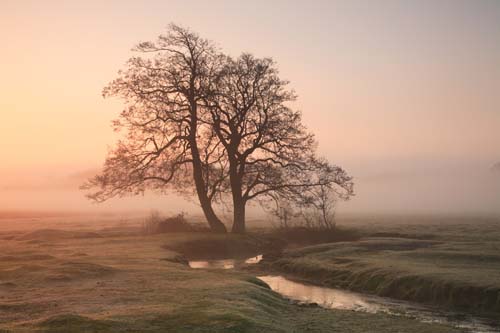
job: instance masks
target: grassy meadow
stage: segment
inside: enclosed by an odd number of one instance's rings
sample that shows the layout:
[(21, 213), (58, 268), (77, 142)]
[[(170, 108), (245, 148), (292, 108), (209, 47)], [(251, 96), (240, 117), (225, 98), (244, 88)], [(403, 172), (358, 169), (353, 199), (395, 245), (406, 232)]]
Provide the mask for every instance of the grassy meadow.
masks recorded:
[[(212, 243), (247, 244), (240, 249), (243, 253), (254, 245), (256, 250), (267, 243), (256, 239), (256, 235), (242, 236), (218, 236), (201, 233), (142, 235), (136, 222), (107, 220), (87, 224), (80, 220), (76, 222), (47, 221), (48, 229), (29, 230), (30, 222), (40, 227), (41, 221), (23, 220), (3, 228), (0, 237), (0, 331), (5, 332), (390, 332), (455, 332), (450, 327), (420, 323), (414, 320), (386, 315), (324, 309), (316, 306), (303, 306), (283, 298), (249, 273), (232, 270), (191, 269), (185, 263), (182, 252), (195, 245)], [(14, 230), (16, 225), (20, 227), (18, 231)]]

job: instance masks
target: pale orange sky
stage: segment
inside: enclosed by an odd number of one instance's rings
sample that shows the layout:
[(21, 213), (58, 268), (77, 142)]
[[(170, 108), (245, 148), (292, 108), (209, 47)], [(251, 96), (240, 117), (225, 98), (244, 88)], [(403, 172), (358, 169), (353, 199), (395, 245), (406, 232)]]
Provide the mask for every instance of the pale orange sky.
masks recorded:
[(289, 79), (300, 97), (297, 106), (303, 111), (306, 124), (317, 136), (322, 154), (345, 168), (355, 177), (357, 197), (340, 208), (347, 211), (500, 212), (500, 180), (488, 170), (500, 157), (500, 1), (436, 1), (288, 1), (18, 1), (0, 0), (0, 151), (2, 155), (0, 170), (0, 210), (36, 209), (65, 210), (139, 208), (170, 208), (171, 199), (151, 198), (115, 200), (100, 207), (92, 206), (77, 189), (82, 180), (102, 165), (107, 149), (116, 138), (109, 125), (121, 109), (120, 100), (102, 100), (101, 91), (132, 54), (129, 49), (140, 41), (154, 39), (171, 21), (186, 26), (215, 41), (232, 56), (246, 50), (260, 56), (272, 56), (278, 63), (283, 77)]

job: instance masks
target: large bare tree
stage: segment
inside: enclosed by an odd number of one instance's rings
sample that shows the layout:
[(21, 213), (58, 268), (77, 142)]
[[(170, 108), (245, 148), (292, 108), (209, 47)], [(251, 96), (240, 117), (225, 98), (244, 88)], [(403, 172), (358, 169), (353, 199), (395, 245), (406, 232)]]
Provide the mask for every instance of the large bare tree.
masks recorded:
[(130, 59), (126, 69), (104, 89), (104, 96), (118, 96), (125, 100), (127, 106), (114, 124), (116, 130), (122, 130), (127, 134), (108, 155), (101, 173), (88, 181), (83, 187), (91, 191), (87, 196), (96, 201), (103, 201), (115, 196), (143, 193), (147, 189), (163, 192), (172, 190), (188, 195), (196, 194), (212, 231), (225, 232), (225, 227), (214, 211), (213, 205), (231, 195), (234, 218), (232, 232), (244, 233), (246, 204), (252, 200), (265, 204), (271, 201), (288, 201), (296, 205), (312, 205), (311, 193), (317, 188), (332, 190), (342, 198), (352, 196), (352, 180), (343, 169), (318, 158), (315, 151), (316, 143), (313, 136), (302, 124), (300, 112), (293, 110), (287, 105), (295, 100), (295, 94), (287, 88), (288, 82), (280, 79), (275, 63), (269, 58), (259, 59), (245, 53), (235, 60), (220, 53), (211, 42), (186, 29), (171, 24), (168, 34), (160, 36), (156, 42), (141, 43), (135, 49), (143, 55)]
[(225, 232), (226, 228), (214, 211), (212, 204), (216, 199), (226, 179), (224, 150), (209, 124), (204, 119), (208, 113), (204, 103), (210, 96), (213, 85), (212, 80), (220, 70), (222, 57), (213, 44), (190, 31), (175, 25), (170, 25), (168, 34), (159, 36), (156, 42), (143, 42), (134, 49), (142, 55), (130, 59), (125, 70), (103, 90), (103, 96), (120, 96), (127, 105), (114, 124), (116, 130), (122, 130), (127, 134), (108, 155), (101, 173), (88, 181), (83, 187), (91, 191), (87, 196), (96, 201), (103, 201), (116, 196), (142, 193), (148, 189), (162, 192), (173, 190), (183, 194), (196, 194), (204, 214), (212, 230), (218, 232)]
[(248, 54), (244, 54), (237, 59), (226, 58), (226, 64), (214, 81), (214, 94), (207, 96), (207, 103), (210, 107), (213, 131), (225, 149), (229, 171), (230, 194), (232, 198), (234, 217), (232, 231), (238, 233), (245, 232), (245, 212), (247, 203), (254, 199), (263, 203), (272, 199), (288, 200), (306, 205), (311, 187), (333, 188), (343, 198), (348, 198), (353, 192), (353, 184), (351, 179), (343, 169), (316, 157), (316, 143), (313, 136), (302, 124), (300, 112), (293, 110), (287, 105), (296, 99), (295, 94), (287, 88), (288, 82), (280, 79), (275, 63), (269, 58), (260, 59)]

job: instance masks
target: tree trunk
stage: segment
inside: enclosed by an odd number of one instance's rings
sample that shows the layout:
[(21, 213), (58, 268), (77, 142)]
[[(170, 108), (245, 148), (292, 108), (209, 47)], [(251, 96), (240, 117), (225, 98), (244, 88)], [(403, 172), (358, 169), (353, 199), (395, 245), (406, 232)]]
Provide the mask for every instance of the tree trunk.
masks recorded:
[(232, 233), (245, 233), (245, 202), (242, 200), (237, 200), (235, 201), (233, 197), (233, 220)]
[(196, 143), (191, 143), (191, 147), (193, 160), (193, 176), (195, 184), (196, 189), (202, 210), (212, 231), (220, 233), (226, 233), (227, 231), (225, 226), (217, 216), (214, 211), (210, 200), (208, 197), (203, 177), (202, 168), (202, 164), (200, 158), (198, 149)]
[(227, 231), (225, 226), (215, 213), (209, 200), (205, 193), (204, 195), (198, 191), (198, 197), (203, 211), (212, 232), (221, 233), (226, 233)]
[[(197, 193), (201, 207), (209, 225), (212, 231), (220, 233), (226, 233), (227, 231), (225, 226), (217, 216), (214, 211), (210, 200), (208, 197), (205, 187), (202, 171), (202, 167), (201, 163), (197, 149), (192, 147), (193, 153), (193, 176)], [(196, 150), (196, 153), (193, 151)], [(197, 156), (195, 159), (195, 155)]]
[(211, 231), (219, 233), (226, 233), (227, 231), (225, 226), (215, 213), (207, 193), (203, 176), (202, 164), (196, 139), (197, 123), (197, 116), (196, 103), (191, 99), (192, 110), (191, 119), (190, 147), (192, 156), (193, 176), (197, 193), (201, 207), (210, 227)]
[(231, 189), (233, 200), (233, 220), (232, 233), (245, 233), (245, 208), (246, 202), (243, 198), (242, 194), (242, 190), (241, 179), (238, 174), (236, 165), (237, 165), (235, 161), (230, 161), (230, 171), (229, 169), (230, 177)]

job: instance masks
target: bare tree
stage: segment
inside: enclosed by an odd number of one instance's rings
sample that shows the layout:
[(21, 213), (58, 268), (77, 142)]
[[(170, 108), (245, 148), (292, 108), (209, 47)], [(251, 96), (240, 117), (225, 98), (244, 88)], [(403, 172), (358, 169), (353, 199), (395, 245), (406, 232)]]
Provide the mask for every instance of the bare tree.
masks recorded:
[(197, 194), (201, 207), (212, 230), (218, 232), (225, 232), (226, 228), (215, 213), (212, 205), (224, 185), (227, 173), (223, 147), (205, 119), (208, 112), (204, 103), (211, 94), (212, 80), (220, 70), (220, 65), (223, 58), (213, 44), (190, 31), (175, 25), (170, 25), (168, 34), (159, 36), (156, 42), (143, 42), (134, 49), (143, 55), (132, 58), (128, 61), (126, 69), (104, 89), (103, 96), (120, 96), (126, 103), (126, 107), (114, 124), (116, 130), (123, 130), (127, 134), (108, 155), (101, 173), (88, 181), (82, 188), (93, 191), (87, 195), (90, 199), (100, 202), (116, 196), (142, 193), (147, 189), (163, 192), (173, 190), (183, 194)]
[[(315, 181), (321, 185), (305, 186), (301, 188), (300, 192), (294, 195), (284, 198), (279, 195), (273, 197), (273, 201), (268, 205), (265, 206), (266, 210), (276, 217), (277, 217), (281, 228), (300, 227), (304, 227), (312, 229), (334, 229), (336, 225), (335, 221), (336, 205), (339, 200), (347, 200), (352, 194), (352, 188), (346, 191), (343, 188), (340, 192), (335, 180), (329, 180), (324, 179)], [(330, 177), (336, 173), (332, 170), (331, 172), (326, 169), (320, 170), (323, 174), (319, 177)], [(308, 172), (309, 176), (312, 173)]]
[(293, 207), (291, 202), (286, 200), (282, 200), (278, 197), (274, 197), (273, 200), (263, 207), (268, 212), (273, 216), (277, 218), (278, 222), (278, 227), (281, 229), (288, 229), (294, 225), (294, 221), (297, 216), (297, 210)]
[(185, 29), (171, 24), (168, 35), (161, 35), (156, 42), (140, 43), (135, 49), (143, 56), (131, 58), (126, 69), (104, 89), (104, 96), (118, 96), (125, 100), (126, 107), (114, 124), (116, 130), (122, 130), (127, 134), (108, 155), (101, 173), (88, 181), (83, 187), (91, 191), (87, 197), (98, 202), (117, 196), (142, 193), (148, 189), (161, 192), (173, 190), (186, 195), (196, 193), (203, 211), (212, 230), (222, 232), (227, 231), (213, 209), (213, 203), (224, 203), (223, 199), (228, 195), (232, 196), (233, 220), (232, 232), (245, 232), (245, 216), (246, 204), (253, 200), (265, 205), (274, 200), (288, 201), (295, 204), (305, 204), (313, 187), (333, 189), (347, 199), (352, 193), (352, 181), (345, 171), (317, 157), (315, 151), (316, 143), (312, 134), (302, 125), (300, 112), (292, 110), (287, 104), (295, 100), (295, 94), (286, 88), (288, 82), (280, 79), (274, 62), (269, 58), (259, 59), (245, 53), (235, 60), (221, 54), (212, 43)]
[(249, 54), (244, 54), (235, 60), (227, 59), (225, 67), (213, 83), (215, 93), (207, 97), (207, 103), (210, 107), (213, 130), (226, 151), (229, 171), (230, 192), (232, 197), (234, 218), (232, 231), (238, 233), (245, 232), (245, 209), (247, 202), (254, 199), (263, 204), (267, 201), (276, 199), (302, 202), (307, 199), (303, 196), (311, 188), (319, 186), (334, 188), (346, 198), (353, 194), (351, 178), (342, 169), (316, 157), (315, 151), (316, 143), (313, 136), (302, 124), (300, 112), (293, 110), (286, 104), (295, 100), (295, 94), (286, 88), (288, 82), (280, 79), (274, 62), (269, 58), (259, 59)]
[(335, 221), (336, 205), (339, 198), (336, 193), (331, 187), (324, 185), (309, 188), (309, 194), (304, 195), (305, 200), (299, 204), (300, 218), (304, 220), (307, 226), (322, 229), (335, 229)]

